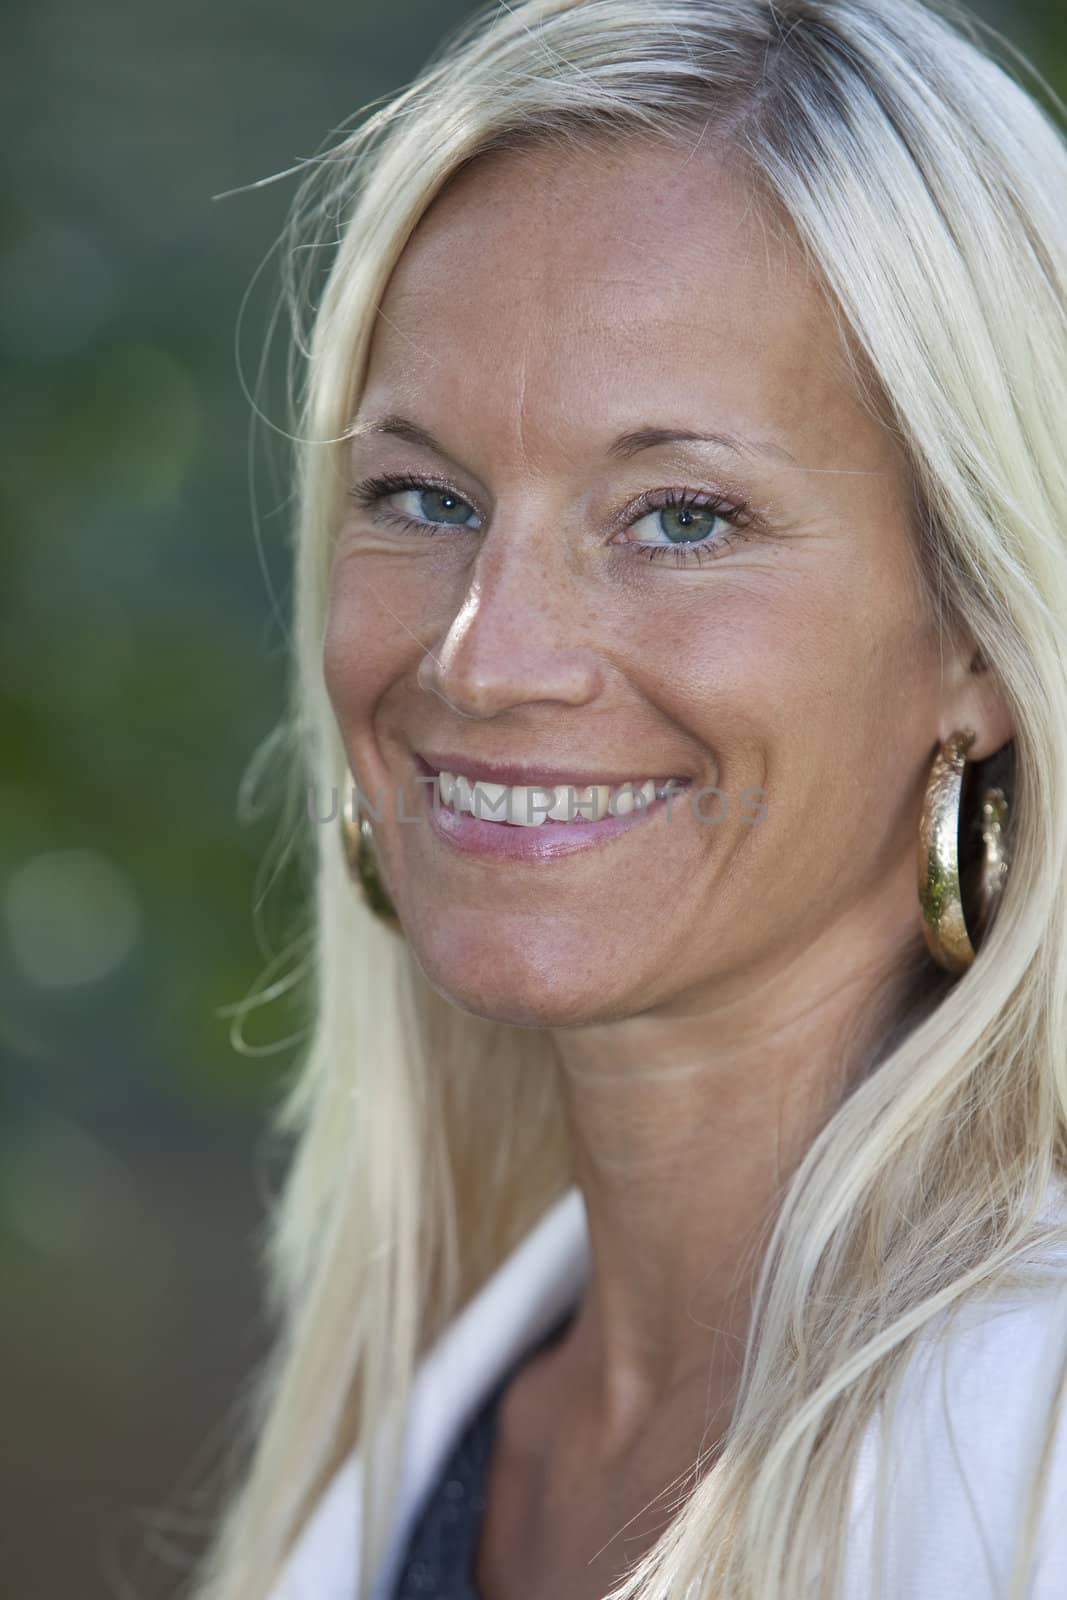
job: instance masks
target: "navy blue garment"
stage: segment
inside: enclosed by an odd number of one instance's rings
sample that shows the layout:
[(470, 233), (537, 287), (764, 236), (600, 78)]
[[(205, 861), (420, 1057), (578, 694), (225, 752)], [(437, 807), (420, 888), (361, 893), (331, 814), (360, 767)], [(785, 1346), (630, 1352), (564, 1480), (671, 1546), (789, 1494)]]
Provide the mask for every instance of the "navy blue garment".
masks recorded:
[(471, 1571), (486, 1503), (489, 1464), (501, 1397), (519, 1367), (561, 1335), (572, 1320), (570, 1313), (534, 1351), (530, 1352), (497, 1383), (460, 1437), (410, 1535), (391, 1600), (480, 1600)]

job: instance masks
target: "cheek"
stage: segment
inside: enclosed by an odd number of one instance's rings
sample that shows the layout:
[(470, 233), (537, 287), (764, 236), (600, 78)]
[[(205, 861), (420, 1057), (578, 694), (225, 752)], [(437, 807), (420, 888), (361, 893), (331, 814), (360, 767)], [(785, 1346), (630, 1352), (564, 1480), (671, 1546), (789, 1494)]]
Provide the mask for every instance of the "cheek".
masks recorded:
[(634, 658), (646, 663), (646, 692), (721, 763), (724, 782), (750, 782), (746, 772), (757, 766), (791, 815), (804, 813), (809, 802), (831, 811), (856, 801), (858, 790), (878, 791), (905, 778), (930, 741), (937, 690), (937, 646), (918, 609), (880, 573), (824, 574), (820, 584), (783, 566), (724, 575), (672, 608), (670, 625), (652, 609), (632, 618)]
[(425, 584), (417, 582), (409, 567), (368, 555), (338, 557), (331, 574), (323, 638), (322, 667), (326, 689), (339, 721), (347, 724), (364, 715), (407, 667), (421, 658), (420, 638), (425, 637)]
[(360, 700), (365, 696), (370, 675), (366, 652), (366, 632), (365, 621), (352, 601), (336, 584), (331, 584), (323, 637), (322, 666), (324, 683), (336, 717), (342, 725), (350, 721), (358, 711)]
[(688, 593), (668, 594), (670, 605), (647, 604), (631, 611), (628, 650), (631, 662), (641, 662), (645, 691), (696, 738), (726, 756), (739, 737), (773, 745), (779, 735), (809, 718), (811, 704), (826, 701), (836, 669), (828, 654), (826, 610), (811, 595), (810, 588), (771, 568), (748, 569), (692, 585)]

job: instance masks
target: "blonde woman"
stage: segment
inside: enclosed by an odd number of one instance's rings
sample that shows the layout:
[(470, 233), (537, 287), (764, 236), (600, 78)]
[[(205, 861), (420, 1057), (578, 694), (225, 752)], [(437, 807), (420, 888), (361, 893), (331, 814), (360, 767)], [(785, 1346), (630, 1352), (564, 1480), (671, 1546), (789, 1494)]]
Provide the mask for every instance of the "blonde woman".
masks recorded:
[[(472, 19), (414, 82), (312, 167), (293, 213), (295, 347), (308, 358), (300, 412), (292, 793), (315, 860), (315, 1033), (277, 1124), (296, 1142), (266, 1261), (280, 1334), (258, 1388), (252, 1453), (199, 1581), (200, 1600), (832, 1600), (1050, 1600), (1067, 1595), (1067, 157), (1054, 119), (967, 18), (899, 0), (521, 0)], [(298, 325), (326, 247), (337, 245), (309, 330)]]

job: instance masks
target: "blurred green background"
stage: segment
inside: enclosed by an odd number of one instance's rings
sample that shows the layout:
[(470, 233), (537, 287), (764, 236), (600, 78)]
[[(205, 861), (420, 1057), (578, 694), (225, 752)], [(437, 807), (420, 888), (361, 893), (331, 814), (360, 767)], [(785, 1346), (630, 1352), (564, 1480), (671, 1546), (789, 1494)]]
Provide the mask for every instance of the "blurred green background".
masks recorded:
[[(300, 961), (299, 885), (265, 873), (278, 818), (240, 805), (241, 782), (282, 711), (289, 593), (287, 489), (260, 431), (253, 451), (244, 381), (255, 383), (279, 282), (274, 245), (297, 178), (248, 187), (307, 158), (364, 103), (402, 85), (469, 5), (443, 0), (297, 6), (274, 0), (191, 0), (182, 6), (28, 0), (4, 8), (0, 160), (0, 729), (0, 1593), (12, 1600), (148, 1600), (175, 1593), (211, 1498), (202, 1490), (242, 1384), (265, 1347), (254, 1260), (264, 1196), (274, 1183), (263, 1125), (303, 1021), (289, 994), (252, 1011), (233, 1040), (234, 1006)], [(1061, 0), (975, 7), (1031, 55), (1059, 93), (1067, 95), (1067, 10)], [(283, 340), (270, 353), (265, 390), (273, 419), (283, 427)]]

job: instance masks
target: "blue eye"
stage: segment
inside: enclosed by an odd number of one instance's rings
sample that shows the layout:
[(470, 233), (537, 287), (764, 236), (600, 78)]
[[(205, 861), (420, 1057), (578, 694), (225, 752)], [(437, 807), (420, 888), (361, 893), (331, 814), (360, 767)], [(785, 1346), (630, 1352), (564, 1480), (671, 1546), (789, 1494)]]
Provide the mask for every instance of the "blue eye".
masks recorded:
[(641, 517), (632, 525), (636, 528), (644, 522), (653, 522), (653, 533), (664, 533), (672, 544), (693, 544), (699, 539), (704, 539), (720, 519), (719, 513), (704, 506), (688, 507), (684, 510), (676, 510), (671, 506), (663, 506), (659, 509), (649, 513), (647, 517)]
[[(650, 539), (629, 537), (612, 542), (631, 545), (652, 560), (669, 556), (677, 566), (692, 565), (716, 558), (742, 537), (751, 517), (747, 503), (729, 501), (703, 491), (669, 489), (650, 492), (639, 498), (627, 527), (627, 532), (648, 523)], [(447, 485), (400, 474), (388, 474), (364, 480), (348, 489), (350, 497), (377, 520), (389, 522), (422, 536), (432, 535), (444, 528), (480, 530), (482, 522), (472, 505)], [(716, 534), (716, 524), (724, 525)]]
[[(621, 542), (632, 544), (643, 551), (649, 560), (668, 557), (677, 565), (693, 564), (713, 559), (727, 550), (743, 533), (749, 521), (749, 509), (745, 503), (737, 503), (704, 493), (674, 489), (644, 495), (637, 505), (643, 513), (628, 524), (629, 531), (648, 523), (651, 537), (647, 539), (630, 538)], [(716, 523), (724, 525), (719, 534), (715, 533)]]
[[(707, 539), (717, 523), (730, 520), (724, 513), (710, 506), (684, 504), (664, 504), (631, 524), (632, 528), (639, 528), (643, 522), (650, 524), (650, 534), (660, 535), (674, 546), (698, 543)], [(657, 543), (657, 539), (635, 541)]]
[[(481, 523), (477, 513), (467, 501), (446, 486), (441, 486), (400, 475), (387, 475), (363, 481), (349, 489), (350, 496), (365, 509), (375, 509), (378, 515), (422, 532), (433, 532), (436, 526), (479, 528)], [(398, 503), (393, 508), (383, 505), (388, 499)]]

